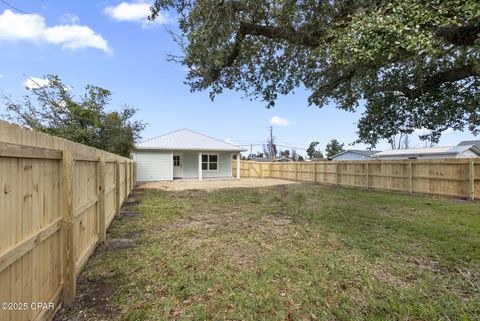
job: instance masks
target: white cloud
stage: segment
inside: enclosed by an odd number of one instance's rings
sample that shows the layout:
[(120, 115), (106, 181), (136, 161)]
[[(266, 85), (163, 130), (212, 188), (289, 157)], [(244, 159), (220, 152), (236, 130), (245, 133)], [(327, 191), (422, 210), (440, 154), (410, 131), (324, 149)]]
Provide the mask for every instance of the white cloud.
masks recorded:
[(122, 21), (142, 23), (142, 28), (147, 28), (156, 24), (162, 24), (167, 23), (167, 19), (165, 15), (159, 14), (155, 21), (150, 21), (147, 19), (151, 12), (150, 8), (152, 4), (142, 1), (135, 2), (122, 2), (115, 6), (110, 6), (106, 7), (104, 11), (108, 15), (112, 18), (118, 21)]
[(48, 86), (49, 84), (49, 80), (35, 77), (28, 77), (24, 83), (23, 84), (26, 88), (26, 89), (30, 90)]
[(65, 24), (74, 24), (78, 23), (80, 19), (79, 18), (77, 15), (70, 13), (65, 13), (67, 14), (63, 14), (60, 18), (60, 21)]
[(280, 126), (289, 126), (290, 124), (290, 123), (287, 119), (277, 116), (275, 116), (270, 119), (270, 124)]
[(0, 16), (0, 41), (26, 41), (36, 43), (49, 43), (61, 46), (64, 49), (74, 50), (86, 48), (96, 48), (106, 52), (110, 52), (107, 42), (102, 36), (86, 26), (74, 24), (65, 24), (61, 25), (47, 26), (44, 17), (38, 14), (19, 14), (15, 13), (10, 10), (6, 10)]
[[(419, 135), (425, 135), (430, 133), (430, 130), (429, 130), (425, 128), (417, 128), (419, 129), (415, 129), (414, 132), (415, 133)], [(446, 135), (454, 133), (454, 130), (452, 128), (448, 128), (442, 132), (442, 135)]]

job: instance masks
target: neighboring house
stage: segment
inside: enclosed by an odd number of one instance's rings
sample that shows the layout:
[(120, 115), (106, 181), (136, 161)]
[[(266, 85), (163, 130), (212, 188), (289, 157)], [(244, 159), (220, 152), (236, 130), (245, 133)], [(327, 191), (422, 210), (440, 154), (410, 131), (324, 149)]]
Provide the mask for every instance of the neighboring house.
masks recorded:
[(380, 152), (381, 151), (371, 150), (357, 150), (349, 149), (337, 154), (332, 157), (332, 160), (336, 161), (343, 160), (371, 160), (373, 155)]
[(275, 158), (274, 157), (273, 162), (291, 162), (292, 160), (293, 159), (288, 157), (282, 156), (281, 157)]
[(480, 149), (480, 140), (470, 140), (468, 141), (461, 141), (457, 146), (473, 145), (478, 148)]
[(273, 161), (269, 158), (261, 157), (255, 157), (257, 156), (253, 157), (247, 160), (250, 160), (248, 161), (261, 162), (271, 162)]
[[(137, 181), (147, 181), (170, 180), (178, 178), (232, 178), (232, 156), (237, 154), (237, 169), (239, 170), (240, 153), (247, 150), (242, 148), (208, 136), (186, 129), (181, 129), (143, 142), (136, 145), (133, 158), (136, 162), (137, 169), (136, 173)], [(240, 171), (237, 170), (236, 177), (240, 178)]]
[(373, 156), (374, 159), (386, 160), (405, 159), (430, 159), (453, 158), (471, 158), (480, 157), (480, 149), (473, 145), (461, 145), (463, 146), (443, 147), (424, 148), (412, 149), (406, 149), (394, 150), (386, 151), (378, 153)]

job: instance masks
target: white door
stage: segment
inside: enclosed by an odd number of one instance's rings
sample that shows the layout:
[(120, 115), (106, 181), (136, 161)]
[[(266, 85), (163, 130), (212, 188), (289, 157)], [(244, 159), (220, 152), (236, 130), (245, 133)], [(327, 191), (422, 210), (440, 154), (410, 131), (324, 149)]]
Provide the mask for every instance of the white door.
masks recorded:
[(173, 154), (173, 177), (176, 178), (182, 178), (183, 176), (183, 154)]

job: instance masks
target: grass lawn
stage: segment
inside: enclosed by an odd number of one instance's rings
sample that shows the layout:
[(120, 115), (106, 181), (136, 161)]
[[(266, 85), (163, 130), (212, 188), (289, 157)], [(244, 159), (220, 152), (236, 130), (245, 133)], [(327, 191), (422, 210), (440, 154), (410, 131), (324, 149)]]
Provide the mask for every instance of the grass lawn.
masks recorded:
[(108, 232), (109, 240), (89, 262), (79, 281), (79, 298), (74, 306), (61, 314), (59, 318), (81, 314), (78, 320), (372, 320), (480, 320), (480, 204), (450, 199), (443, 199), (302, 184), (254, 189), (229, 189), (212, 192), (192, 191), (179, 192), (141, 191), (139, 197), (140, 203), (127, 209), (127, 214), (113, 222)]

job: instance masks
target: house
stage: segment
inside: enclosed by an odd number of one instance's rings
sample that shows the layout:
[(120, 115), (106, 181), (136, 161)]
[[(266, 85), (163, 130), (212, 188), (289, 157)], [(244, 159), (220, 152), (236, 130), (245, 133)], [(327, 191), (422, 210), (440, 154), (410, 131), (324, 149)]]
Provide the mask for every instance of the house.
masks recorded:
[(136, 173), (137, 181), (147, 181), (170, 180), (181, 178), (197, 178), (201, 180), (203, 178), (232, 178), (232, 160), (234, 155), (236, 155), (237, 167), (236, 178), (240, 178), (240, 152), (247, 151), (245, 149), (205, 135), (186, 129), (181, 129), (137, 144), (133, 153), (133, 158), (136, 162), (137, 169)]
[(250, 160), (248, 161), (261, 162), (272, 162), (272, 159), (263, 157), (259, 157), (255, 156), (253, 157), (247, 160)]
[(293, 161), (292, 158), (283, 156), (276, 158), (273, 159), (273, 162), (289, 162)]
[(409, 149), (391, 150), (378, 153), (373, 156), (374, 159), (386, 160), (407, 159), (432, 159), (455, 158), (469, 158), (480, 157), (480, 149), (474, 145), (460, 145), (462, 146), (444, 147), (422, 148), (413, 149)]
[(469, 140), (467, 141), (461, 141), (457, 146), (473, 145), (478, 148), (480, 149), (480, 140)]
[(343, 160), (371, 160), (373, 155), (380, 152), (381, 151), (371, 150), (357, 150), (349, 149), (337, 154), (332, 157), (332, 160), (336, 161)]

